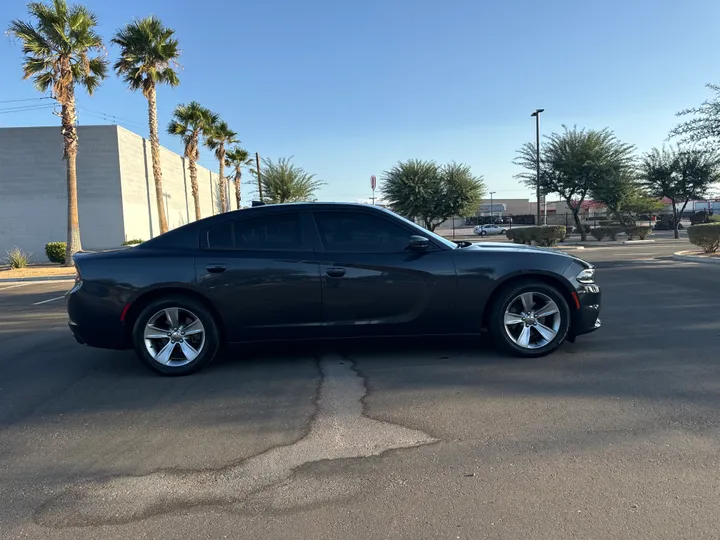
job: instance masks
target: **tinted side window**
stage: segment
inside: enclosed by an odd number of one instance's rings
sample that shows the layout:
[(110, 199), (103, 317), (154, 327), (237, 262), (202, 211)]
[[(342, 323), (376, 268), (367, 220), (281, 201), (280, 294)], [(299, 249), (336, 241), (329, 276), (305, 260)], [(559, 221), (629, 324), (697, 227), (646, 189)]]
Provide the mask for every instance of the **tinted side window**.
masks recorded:
[(234, 222), (235, 249), (260, 250), (295, 250), (303, 248), (301, 225), (298, 213), (294, 213), (288, 214), (277, 214)]
[(412, 233), (403, 227), (381, 217), (363, 213), (331, 212), (316, 212), (314, 216), (324, 248), (330, 251), (391, 253), (404, 251), (407, 247)]
[(223, 223), (209, 228), (204, 231), (207, 249), (233, 249), (232, 230), (229, 223)]

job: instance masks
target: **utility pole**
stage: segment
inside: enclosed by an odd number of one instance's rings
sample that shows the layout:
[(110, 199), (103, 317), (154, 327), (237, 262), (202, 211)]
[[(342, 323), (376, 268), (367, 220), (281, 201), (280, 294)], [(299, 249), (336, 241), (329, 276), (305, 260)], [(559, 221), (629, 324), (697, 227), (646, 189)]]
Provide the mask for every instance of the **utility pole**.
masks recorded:
[(537, 173), (536, 182), (536, 193), (537, 201), (536, 205), (537, 225), (540, 225), (541, 211), (541, 198), (540, 175), (540, 113), (544, 112), (544, 109), (536, 109), (531, 115), (531, 117), (535, 117), (536, 121), (536, 175)]
[(260, 153), (256, 152), (256, 167), (258, 187), (259, 194), (259, 198), (260, 202), (264, 202), (262, 188), (261, 178), (260, 161), (259, 154)]

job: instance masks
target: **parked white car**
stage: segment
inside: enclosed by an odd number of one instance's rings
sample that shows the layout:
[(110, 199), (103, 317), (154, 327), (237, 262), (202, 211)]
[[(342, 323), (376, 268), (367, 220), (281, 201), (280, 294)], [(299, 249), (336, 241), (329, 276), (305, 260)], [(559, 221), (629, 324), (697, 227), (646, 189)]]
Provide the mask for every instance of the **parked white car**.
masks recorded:
[(506, 233), (506, 229), (502, 227), (495, 224), (487, 224), (485, 225), (479, 225), (474, 228), (474, 233), (481, 236), (490, 235), (501, 235)]

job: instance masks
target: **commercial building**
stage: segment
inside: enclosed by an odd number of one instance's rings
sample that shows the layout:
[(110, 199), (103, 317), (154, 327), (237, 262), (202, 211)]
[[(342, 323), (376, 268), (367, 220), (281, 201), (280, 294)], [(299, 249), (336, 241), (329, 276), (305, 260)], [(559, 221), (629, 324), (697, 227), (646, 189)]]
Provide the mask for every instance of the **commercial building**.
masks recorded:
[[(77, 160), (78, 180), (78, 202), (82, 244), (84, 249), (114, 247), (129, 239), (148, 239), (159, 234), (159, 228), (149, 140), (116, 125), (82, 126), (78, 127), (79, 151)], [(63, 141), (59, 125), (50, 127), (0, 128), (0, 256), (13, 246), (32, 252), (36, 261), (45, 260), (44, 247), (47, 242), (66, 240), (67, 214), (66, 164), (63, 158)], [(163, 175), (163, 189), (169, 228), (174, 228), (194, 220), (195, 215), (187, 159), (161, 146), (161, 164)], [(198, 165), (198, 176), (202, 217), (220, 212), (218, 174)], [(236, 209), (234, 194), (230, 199), (232, 209)]]

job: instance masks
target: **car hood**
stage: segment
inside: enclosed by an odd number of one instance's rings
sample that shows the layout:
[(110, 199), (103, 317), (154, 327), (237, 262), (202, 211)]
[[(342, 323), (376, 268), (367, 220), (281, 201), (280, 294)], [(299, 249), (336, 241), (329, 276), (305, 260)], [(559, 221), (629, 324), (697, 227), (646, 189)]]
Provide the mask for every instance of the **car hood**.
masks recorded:
[(567, 258), (577, 261), (586, 267), (591, 268), (591, 264), (573, 255), (557, 249), (546, 247), (539, 247), (513, 243), (503, 242), (477, 242), (461, 249), (469, 251), (491, 251), (505, 253), (513, 252), (525, 254), (530, 253), (536, 253), (544, 255), (549, 255)]

